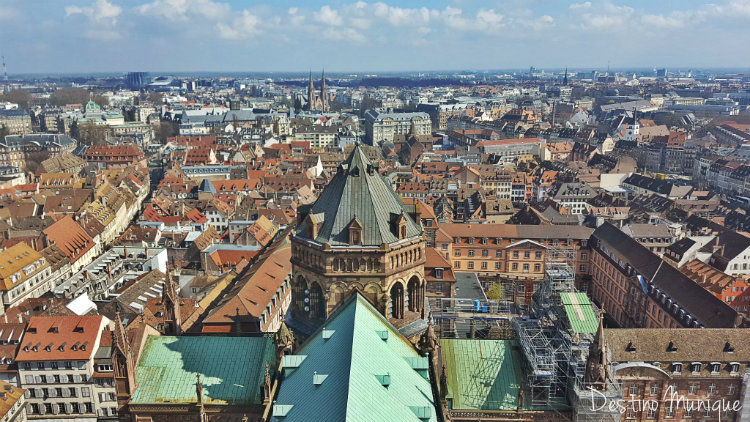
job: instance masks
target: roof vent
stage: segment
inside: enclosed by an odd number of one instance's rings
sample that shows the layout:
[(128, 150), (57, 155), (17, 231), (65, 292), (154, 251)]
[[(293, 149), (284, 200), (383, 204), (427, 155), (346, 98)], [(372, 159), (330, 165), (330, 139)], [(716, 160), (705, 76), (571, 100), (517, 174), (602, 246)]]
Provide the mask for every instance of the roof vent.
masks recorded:
[(432, 408), (428, 406), (410, 406), (410, 410), (422, 421), (429, 421), (432, 417)]
[(280, 418), (284, 418), (289, 412), (293, 407), (293, 405), (280, 405), (274, 404), (273, 407), (272, 413), (274, 417)]
[(322, 384), (328, 376), (327, 374), (319, 374), (316, 372), (314, 372), (313, 380), (313, 384), (316, 386), (318, 386)]
[(376, 377), (382, 386), (388, 388), (391, 382), (391, 378), (389, 373), (384, 375), (376, 375)]
[(335, 330), (331, 330), (324, 328), (322, 331), (322, 338), (325, 340), (327, 340), (331, 338), (335, 332)]
[(670, 352), (677, 352), (678, 348), (674, 345), (673, 341), (670, 341), (667, 347), (667, 351)]
[(724, 346), (723, 352), (728, 353), (734, 353), (734, 347), (728, 342), (726, 342)]
[(384, 341), (387, 341), (388, 337), (388, 331), (386, 330), (382, 330), (377, 331), (378, 336)]
[(632, 353), (636, 351), (636, 347), (634, 346), (632, 341), (630, 341), (626, 347), (625, 350)]

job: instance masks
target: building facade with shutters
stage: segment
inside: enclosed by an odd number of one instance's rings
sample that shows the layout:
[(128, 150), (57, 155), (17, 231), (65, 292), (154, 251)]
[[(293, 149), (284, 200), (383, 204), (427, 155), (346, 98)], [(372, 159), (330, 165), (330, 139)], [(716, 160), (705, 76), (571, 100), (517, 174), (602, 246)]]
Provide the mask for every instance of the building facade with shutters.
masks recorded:
[(100, 368), (95, 365), (95, 355), (101, 344), (102, 336), (109, 321), (103, 316), (59, 316), (55, 317), (32, 317), (21, 343), (17, 358), (21, 386), (27, 390), (28, 412), (28, 420), (49, 421), (95, 422), (102, 416), (116, 416), (116, 399), (114, 385), (97, 382), (95, 374), (112, 371), (111, 365)]

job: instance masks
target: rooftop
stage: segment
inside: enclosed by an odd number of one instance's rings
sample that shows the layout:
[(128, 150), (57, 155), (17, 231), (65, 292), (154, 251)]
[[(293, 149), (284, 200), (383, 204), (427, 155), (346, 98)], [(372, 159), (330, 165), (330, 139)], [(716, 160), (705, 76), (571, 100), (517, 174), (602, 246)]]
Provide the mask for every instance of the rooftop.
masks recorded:
[(245, 406), (261, 404), (261, 386), (264, 380), (265, 362), (269, 363), (271, 372), (274, 368), (274, 351), (273, 338), (261, 337), (171, 336), (149, 336), (145, 345), (136, 369), (136, 379), (137, 389), (133, 394), (132, 403), (144, 404), (196, 403), (196, 374), (200, 374), (205, 403), (224, 404)]

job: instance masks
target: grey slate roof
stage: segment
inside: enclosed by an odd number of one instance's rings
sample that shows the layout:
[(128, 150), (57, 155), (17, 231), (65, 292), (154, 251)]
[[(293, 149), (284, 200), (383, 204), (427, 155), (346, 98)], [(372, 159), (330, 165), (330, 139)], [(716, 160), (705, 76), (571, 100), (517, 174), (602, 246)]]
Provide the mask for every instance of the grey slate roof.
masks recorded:
[[(396, 221), (403, 212), (407, 222), (406, 238), (422, 236), (422, 228), (406, 212), (403, 202), (386, 179), (380, 175), (365, 154), (361, 146), (357, 145), (350, 155), (340, 166), (335, 176), (321, 194), (311, 209), (309, 214), (322, 224), (314, 241), (328, 243), (334, 246), (348, 245), (349, 227), (355, 216), (362, 226), (362, 246), (378, 246), (384, 243), (393, 243), (399, 241), (396, 229)], [(307, 237), (307, 229), (305, 223), (297, 227), (297, 236)]]
[(675, 268), (665, 263), (656, 255), (614, 226), (609, 223), (605, 223), (594, 231), (592, 238), (594, 242), (606, 244), (608, 249), (621, 260), (630, 265), (640, 274), (693, 316), (707, 328), (732, 328), (738, 315), (736, 311)]

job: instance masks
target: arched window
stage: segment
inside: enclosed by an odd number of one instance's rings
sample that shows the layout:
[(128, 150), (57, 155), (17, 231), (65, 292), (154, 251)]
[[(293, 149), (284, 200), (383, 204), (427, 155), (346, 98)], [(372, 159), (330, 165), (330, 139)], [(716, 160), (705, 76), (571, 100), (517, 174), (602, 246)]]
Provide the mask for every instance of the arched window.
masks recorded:
[(402, 284), (396, 281), (390, 291), (390, 298), (391, 302), (390, 307), (390, 315), (392, 318), (396, 318), (400, 319), (404, 317), (404, 292)]
[(309, 315), (310, 319), (325, 319), (326, 315), (326, 309), (325, 298), (321, 287), (317, 282), (313, 282), (310, 287), (309, 300)]

